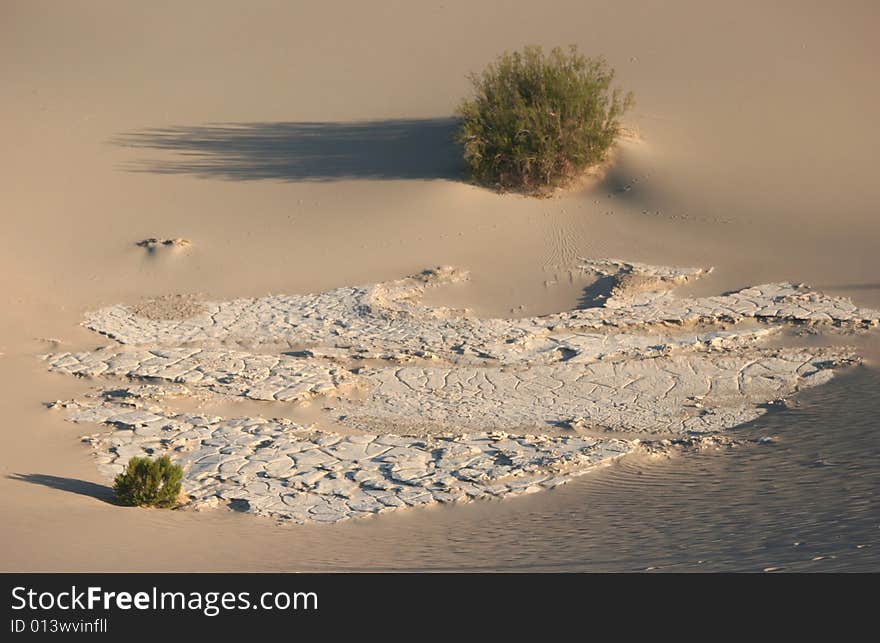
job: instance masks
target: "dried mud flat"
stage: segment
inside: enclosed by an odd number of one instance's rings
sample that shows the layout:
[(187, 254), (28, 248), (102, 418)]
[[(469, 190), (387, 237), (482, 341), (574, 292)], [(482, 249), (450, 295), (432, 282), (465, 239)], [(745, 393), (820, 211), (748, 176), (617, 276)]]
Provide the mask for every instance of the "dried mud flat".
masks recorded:
[[(674, 288), (705, 273), (703, 269), (662, 267), (612, 260), (584, 260), (579, 269), (596, 276), (595, 306), (547, 316), (518, 319), (481, 319), (461, 310), (426, 307), (419, 302), (427, 288), (468, 278), (463, 271), (443, 267), (396, 281), (313, 294), (188, 304), (187, 315), (144, 314), (142, 307), (114, 306), (86, 315), (85, 326), (116, 341), (92, 352), (58, 352), (43, 356), (53, 371), (95, 379), (96, 389), (79, 399), (56, 402), (72, 421), (104, 423), (114, 430), (88, 436), (103, 474), (112, 478), (133, 455), (169, 455), (185, 468), (184, 488), (194, 509), (223, 505), (292, 522), (332, 522), (408, 506), (514, 495), (551, 488), (634, 451), (655, 451), (673, 443), (693, 445), (725, 443), (724, 430), (758, 418), (771, 403), (830, 380), (835, 370), (859, 361), (850, 348), (769, 348), (765, 338), (793, 323), (852, 332), (879, 324), (880, 313), (789, 283), (765, 284), (714, 297), (677, 298)], [(241, 398), (287, 404), (320, 403), (344, 431), (261, 417), (227, 418), (175, 411), (175, 399), (214, 401)]]

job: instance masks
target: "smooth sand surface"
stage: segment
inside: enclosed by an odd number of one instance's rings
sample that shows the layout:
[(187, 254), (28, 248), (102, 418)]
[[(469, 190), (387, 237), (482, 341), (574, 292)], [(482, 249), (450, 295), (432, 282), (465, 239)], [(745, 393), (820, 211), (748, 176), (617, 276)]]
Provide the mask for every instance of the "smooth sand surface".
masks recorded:
[[(356, 567), (387, 566), (404, 544), (396, 534), (432, 533), (480, 522), (480, 506), (416, 511), (338, 526), (289, 528), (230, 513), (161, 512), (114, 507), (77, 428), (42, 403), (83, 393), (89, 383), (49, 373), (35, 355), (52, 350), (92, 349), (105, 342), (77, 325), (86, 311), (161, 295), (199, 293), (216, 299), (304, 292), (391, 279), (442, 263), (470, 269), (472, 281), (436, 294), (437, 303), (471, 307), (482, 314), (519, 316), (552, 312), (576, 305), (582, 284), (570, 282), (569, 268), (578, 256), (617, 257), (665, 265), (716, 266), (713, 275), (687, 288), (696, 295), (774, 281), (805, 282), (865, 306), (880, 307), (880, 223), (877, 215), (880, 90), (874, 81), (880, 10), (871, 2), (708, 5), (699, 2), (413, 3), (330, 3), (308, 8), (273, 2), (228, 3), (6, 2), (0, 3), (0, 59), (4, 153), (0, 159), (0, 412), (3, 447), (0, 453), (1, 570), (289, 570), (338, 566), (360, 551)], [(528, 44), (578, 44), (585, 53), (604, 53), (638, 103), (627, 119), (640, 137), (622, 142), (607, 173), (578, 191), (545, 201), (499, 194), (462, 183), (447, 136), (452, 110), (469, 89), (466, 77), (502, 51)], [(191, 247), (145, 249), (135, 243), (148, 238), (189, 238)], [(490, 545), (483, 566), (493, 567)]]

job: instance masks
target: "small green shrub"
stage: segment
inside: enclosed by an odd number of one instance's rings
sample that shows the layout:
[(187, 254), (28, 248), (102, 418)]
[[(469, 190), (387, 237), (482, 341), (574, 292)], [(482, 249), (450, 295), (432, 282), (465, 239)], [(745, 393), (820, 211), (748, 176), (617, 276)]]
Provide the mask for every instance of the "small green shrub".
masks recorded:
[(172, 463), (168, 456), (163, 456), (155, 460), (149, 458), (132, 457), (121, 474), (116, 477), (114, 483), (114, 490), (119, 501), (123, 504), (134, 506), (146, 506), (167, 507), (175, 505), (181, 490), (181, 481), (183, 473), (181, 467)]
[(546, 57), (540, 47), (533, 46), (512, 54), (505, 53), (481, 73), (470, 75), (476, 94), (457, 108), (462, 121), (456, 140), (464, 147), (464, 157), (474, 181), (506, 190), (539, 193), (548, 188), (565, 184), (588, 168), (604, 160), (620, 131), (620, 117), (633, 105), (633, 95), (611, 87), (615, 74), (603, 58), (588, 58), (578, 53), (574, 45), (567, 51), (556, 47)]

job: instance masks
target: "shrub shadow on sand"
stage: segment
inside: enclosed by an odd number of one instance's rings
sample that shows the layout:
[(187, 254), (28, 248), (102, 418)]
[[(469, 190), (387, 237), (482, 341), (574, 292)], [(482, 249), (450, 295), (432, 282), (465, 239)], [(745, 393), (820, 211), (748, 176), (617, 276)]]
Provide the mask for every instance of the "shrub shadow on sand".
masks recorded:
[(155, 160), (136, 161), (122, 166), (123, 170), (164, 174), (191, 174), (205, 178), (232, 180), (329, 181), (349, 179), (459, 179), (462, 171), (461, 149), (453, 138), (458, 121), (452, 117), (426, 119), (403, 119), (348, 122), (297, 122), (223, 123), (206, 125), (147, 129), (119, 135), (111, 142), (115, 145), (171, 152), (173, 156)]
[(107, 486), (87, 481), (45, 474), (15, 474), (7, 475), (8, 479), (36, 484), (55, 489), (94, 498), (112, 504), (116, 504), (115, 495), (113, 489)]

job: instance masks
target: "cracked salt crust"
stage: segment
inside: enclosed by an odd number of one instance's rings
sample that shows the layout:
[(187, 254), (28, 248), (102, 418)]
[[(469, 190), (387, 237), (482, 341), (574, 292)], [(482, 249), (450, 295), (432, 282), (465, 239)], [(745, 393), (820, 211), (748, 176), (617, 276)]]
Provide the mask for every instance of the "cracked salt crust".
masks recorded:
[[(586, 472), (589, 468), (628, 453), (634, 447), (621, 440), (600, 440), (581, 437), (517, 437), (499, 433), (435, 436), (419, 439), (389, 435), (342, 436), (307, 430), (289, 421), (256, 418), (226, 419), (133, 408), (123, 409), (117, 404), (67, 404), (73, 420), (115, 424), (118, 430), (86, 438), (97, 451), (100, 470), (109, 477), (122, 471), (122, 464), (133, 456), (169, 454), (186, 469), (185, 489), (197, 505), (212, 505), (219, 501), (245, 503), (249, 511), (295, 522), (330, 522), (415, 505), (517, 495), (552, 488)], [(140, 392), (133, 391), (132, 398), (144, 399)]]
[(389, 424), (406, 427), (416, 417), (418, 426), (431, 422), (448, 430), (457, 427), (464, 429), (540, 430), (543, 426), (570, 422), (574, 417), (596, 429), (643, 434), (677, 434), (714, 432), (755, 419), (766, 411), (761, 405), (828, 380), (831, 366), (851, 360), (850, 354), (841, 351), (747, 351), (736, 354), (728, 351), (699, 354), (672, 355), (649, 359), (604, 360), (588, 364), (563, 363), (517, 370), (405, 367), (370, 371), (371, 392), (367, 400), (351, 407), (348, 422), (369, 429)]
[[(716, 297), (676, 298), (671, 289), (708, 272), (697, 268), (668, 268), (611, 260), (584, 260), (581, 269), (597, 275), (602, 306), (525, 319), (477, 319), (465, 311), (422, 306), (420, 300), (426, 288), (467, 278), (464, 272), (444, 267), (392, 282), (302, 295), (201, 303), (188, 317), (140, 316), (138, 307), (114, 306), (87, 315), (85, 325), (119, 342), (92, 352), (50, 354), (44, 357), (53, 371), (96, 378), (127, 377), (133, 385), (102, 390), (64, 404), (72, 421), (106, 423), (116, 430), (90, 437), (102, 473), (111, 478), (132, 455), (169, 455), (185, 468), (184, 488), (196, 509), (224, 503), (256, 513), (297, 522), (331, 522), (407, 506), (513, 495), (551, 488), (636, 449), (646, 449), (639, 439), (672, 439), (684, 443), (724, 443), (723, 430), (760, 417), (767, 404), (829, 380), (835, 368), (858, 360), (849, 348), (765, 348), (761, 340), (790, 322), (854, 328), (877, 326), (880, 313), (791, 284), (767, 284)], [(340, 421), (360, 434), (343, 436), (283, 419), (224, 418), (170, 411), (167, 400), (172, 396), (239, 397), (296, 404), (319, 397)], [(295, 353), (266, 354), (267, 346), (297, 348)]]

